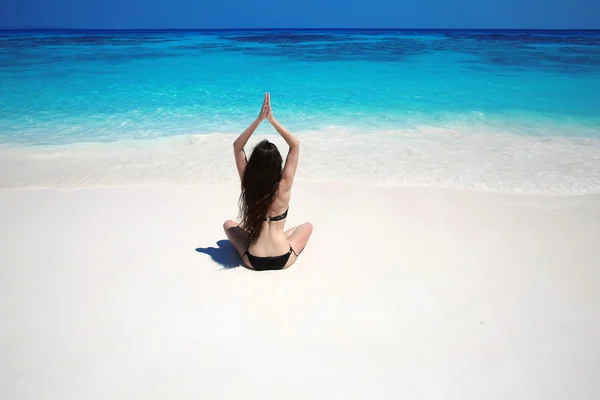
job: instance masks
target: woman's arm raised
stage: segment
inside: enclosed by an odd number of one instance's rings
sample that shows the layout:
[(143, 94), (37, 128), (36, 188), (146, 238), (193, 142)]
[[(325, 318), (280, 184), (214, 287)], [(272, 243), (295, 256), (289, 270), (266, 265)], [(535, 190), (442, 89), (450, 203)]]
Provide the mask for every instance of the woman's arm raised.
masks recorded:
[(298, 139), (285, 128), (273, 117), (270, 100), (270, 93), (267, 93), (266, 99), (267, 103), (267, 109), (266, 118), (287, 143), (289, 147), (289, 151), (286, 160), (283, 172), (281, 184), (285, 190), (291, 189), (294, 179), (299, 158), (299, 147), (300, 147)]
[(260, 124), (266, 117), (267, 113), (267, 108), (268, 94), (265, 94), (262, 107), (259, 115), (255, 121), (235, 140), (233, 144), (235, 161), (239, 176), (242, 178), (247, 162), (245, 153), (244, 148), (247, 142), (256, 129)]

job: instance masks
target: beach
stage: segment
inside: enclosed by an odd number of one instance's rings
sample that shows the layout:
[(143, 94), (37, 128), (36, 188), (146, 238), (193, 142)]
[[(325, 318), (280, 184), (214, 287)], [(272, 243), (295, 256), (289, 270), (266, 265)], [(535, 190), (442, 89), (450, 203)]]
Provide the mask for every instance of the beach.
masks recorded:
[[(491, 399), (596, 400), (600, 398), (600, 321), (600, 31), (492, 30), (57, 30), (0, 32), (0, 296), (0, 399), (97, 399)], [(223, 232), (224, 221), (237, 218), (240, 187), (231, 144), (258, 116), (265, 91), (270, 93), (273, 114), (302, 144), (285, 228), (311, 221), (315, 231), (296, 263), (285, 271), (256, 272), (245, 268)], [(263, 138), (275, 143), (285, 159), (289, 148), (266, 121), (247, 142), (246, 155)]]
[(598, 398), (600, 324), (597, 320), (600, 247), (600, 196), (526, 196), (442, 188), (395, 188), (346, 183), (318, 183), (299, 181), (294, 189), (287, 227), (310, 221), (316, 230), (296, 265), (284, 271), (256, 272), (241, 267), (222, 230), (222, 222), (236, 216), (237, 185), (132, 187), (71, 190), (41, 189), (9, 189), (0, 191), (1, 237), (0, 302), (2, 397), (7, 399), (136, 398), (364, 398), (532, 399)]

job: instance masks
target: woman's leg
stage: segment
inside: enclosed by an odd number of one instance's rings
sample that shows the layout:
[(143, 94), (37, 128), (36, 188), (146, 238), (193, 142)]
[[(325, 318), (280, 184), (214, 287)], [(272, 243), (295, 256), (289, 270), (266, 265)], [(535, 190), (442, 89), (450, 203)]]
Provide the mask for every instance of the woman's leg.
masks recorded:
[[(285, 232), (285, 233), (292, 248), (297, 255), (299, 255), (305, 247), (312, 233), (313, 229), (312, 224), (307, 222), (303, 224), (289, 230)], [(294, 256), (294, 262), (297, 257), (298, 256)], [(292, 261), (288, 266), (294, 263)]]
[(285, 237), (288, 238), (293, 234), (297, 227), (294, 227), (284, 232)]
[(238, 225), (240, 224), (228, 219), (223, 225), (225, 233), (230, 241), (234, 246), (238, 252), (241, 258), (247, 249), (247, 232)]

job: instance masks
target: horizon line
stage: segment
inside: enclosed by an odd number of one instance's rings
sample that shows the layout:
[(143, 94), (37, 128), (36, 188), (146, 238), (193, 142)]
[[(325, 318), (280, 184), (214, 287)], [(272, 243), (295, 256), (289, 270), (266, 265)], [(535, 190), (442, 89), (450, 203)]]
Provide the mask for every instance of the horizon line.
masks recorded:
[(351, 30), (356, 31), (455, 31), (532, 31), (600, 31), (600, 28), (347, 28), (349, 27), (341, 28), (80, 28), (58, 27), (32, 27), (24, 26), (22, 27), (0, 27), (0, 31), (291, 31), (295, 30), (312, 31), (347, 31)]

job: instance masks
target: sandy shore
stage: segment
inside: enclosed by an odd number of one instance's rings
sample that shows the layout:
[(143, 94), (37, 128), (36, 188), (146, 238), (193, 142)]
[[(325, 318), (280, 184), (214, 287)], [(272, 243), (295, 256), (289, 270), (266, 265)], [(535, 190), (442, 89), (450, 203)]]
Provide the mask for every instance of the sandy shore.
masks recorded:
[(297, 264), (287, 271), (258, 273), (239, 267), (222, 231), (222, 222), (236, 215), (237, 186), (110, 188), (63, 191), (47, 189), (16, 189), (0, 191), (0, 398), (5, 399), (432, 399), (600, 399), (600, 196), (543, 197), (431, 188), (378, 188), (353, 184), (298, 183), (293, 196), (287, 227), (310, 220), (315, 226), (313, 237)]

